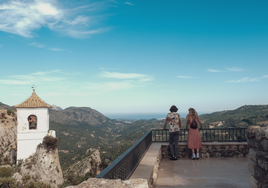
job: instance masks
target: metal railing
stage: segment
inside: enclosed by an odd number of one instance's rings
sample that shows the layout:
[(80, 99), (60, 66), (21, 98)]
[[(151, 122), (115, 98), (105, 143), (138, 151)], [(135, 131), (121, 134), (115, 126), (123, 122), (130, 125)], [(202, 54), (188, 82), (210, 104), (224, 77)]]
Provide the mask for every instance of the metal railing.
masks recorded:
[[(106, 168), (102, 172), (96, 176), (96, 178), (117, 179), (125, 180), (130, 178), (130, 177), (149, 148), (152, 142), (169, 142), (169, 133), (168, 129), (153, 129), (149, 131), (133, 145)], [(247, 140), (246, 129), (248, 128), (218, 128), (216, 129), (203, 129), (199, 130), (202, 142), (211, 142), (215, 141), (222, 142), (243, 142)], [(179, 138), (179, 142), (187, 142), (188, 133), (188, 129), (181, 129)]]
[(116, 179), (118, 179), (125, 180), (130, 178), (130, 177), (134, 171), (145, 154), (149, 148), (152, 142), (152, 130), (149, 131), (133, 145), (126, 151), (114, 161), (106, 168), (99, 174), (95, 177), (97, 178)]
[[(222, 142), (243, 142), (247, 141), (246, 128), (217, 128), (213, 129), (201, 129), (199, 130), (202, 142), (211, 142), (215, 141)], [(168, 129), (153, 129), (152, 132), (152, 141), (155, 142), (168, 142), (169, 140), (169, 133)], [(179, 133), (179, 142), (187, 142), (188, 133), (189, 129), (182, 129)]]

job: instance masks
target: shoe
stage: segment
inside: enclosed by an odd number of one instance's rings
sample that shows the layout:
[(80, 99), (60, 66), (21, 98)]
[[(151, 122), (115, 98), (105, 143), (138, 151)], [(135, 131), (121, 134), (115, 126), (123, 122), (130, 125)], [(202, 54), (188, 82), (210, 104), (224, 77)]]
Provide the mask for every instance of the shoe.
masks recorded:
[(192, 156), (192, 160), (195, 160), (196, 158), (195, 154), (193, 152)]
[(178, 158), (177, 157), (173, 157), (173, 160), (178, 160)]
[(168, 157), (171, 159), (169, 160), (174, 160), (174, 157), (172, 156)]
[(199, 153), (197, 153), (196, 158), (198, 161), (199, 157)]

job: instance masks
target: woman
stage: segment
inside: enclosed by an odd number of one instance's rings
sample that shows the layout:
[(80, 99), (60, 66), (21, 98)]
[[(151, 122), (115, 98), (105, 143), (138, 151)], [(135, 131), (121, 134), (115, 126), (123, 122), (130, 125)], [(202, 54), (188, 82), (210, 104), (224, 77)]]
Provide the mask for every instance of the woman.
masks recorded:
[(174, 104), (170, 109), (170, 113), (168, 113), (164, 124), (164, 129), (166, 129), (167, 122), (169, 121), (169, 145), (171, 156), (170, 160), (175, 160), (179, 159), (178, 156), (178, 144), (179, 132), (181, 127), (181, 123), (180, 116), (178, 113), (175, 113), (179, 110), (178, 109)]
[[(187, 119), (186, 128), (187, 130), (188, 128), (189, 123), (190, 125), (187, 141), (188, 145), (188, 148), (192, 150), (192, 159), (199, 159), (199, 151), (202, 147), (202, 143), (201, 138), (198, 129), (197, 121), (200, 125), (200, 129), (202, 129), (202, 124), (199, 118), (197, 113), (194, 108), (190, 108), (189, 111), (189, 113), (186, 118)], [(197, 152), (195, 156), (195, 148)]]

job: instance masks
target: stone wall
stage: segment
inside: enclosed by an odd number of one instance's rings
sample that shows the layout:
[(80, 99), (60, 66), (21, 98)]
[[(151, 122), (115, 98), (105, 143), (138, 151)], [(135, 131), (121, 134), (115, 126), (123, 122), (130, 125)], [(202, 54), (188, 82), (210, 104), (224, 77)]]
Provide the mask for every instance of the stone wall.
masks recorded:
[[(200, 158), (212, 158), (231, 157), (245, 157), (247, 156), (249, 152), (249, 148), (246, 142), (204, 142), (202, 144), (202, 150), (201, 148), (199, 152), (200, 154)], [(187, 146), (187, 143), (179, 143), (179, 152), (178, 156), (182, 158), (191, 158), (192, 152)], [(162, 145), (162, 157), (164, 158), (168, 158), (169, 156), (169, 147), (167, 143), (166, 145)]]
[(249, 156), (248, 167), (249, 171), (251, 174), (250, 180), (250, 184), (252, 188), (268, 188), (268, 126), (266, 127), (252, 126), (247, 129), (248, 143), (249, 147), (250, 145)]
[(160, 149), (156, 160), (154, 164), (154, 166), (150, 179), (148, 183), (149, 184), (149, 188), (151, 188), (155, 187), (157, 178), (158, 172), (162, 159), (162, 149)]

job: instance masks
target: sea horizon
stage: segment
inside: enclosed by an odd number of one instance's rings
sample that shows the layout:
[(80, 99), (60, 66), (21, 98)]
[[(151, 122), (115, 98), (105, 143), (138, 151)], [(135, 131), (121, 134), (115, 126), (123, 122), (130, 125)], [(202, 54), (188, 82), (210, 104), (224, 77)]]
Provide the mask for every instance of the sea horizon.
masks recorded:
[[(136, 120), (141, 119), (165, 119), (167, 115), (167, 113), (160, 113), (146, 114), (142, 113), (140, 114), (136, 113), (130, 114), (132, 113), (127, 114), (123, 114), (117, 113), (119, 114), (103, 114), (107, 117), (111, 119), (138, 119)], [(187, 114), (188, 113), (180, 113), (181, 118), (185, 118)]]
[[(131, 120), (136, 119), (134, 120), (143, 119), (165, 119), (167, 115), (167, 113), (135, 113), (106, 113), (108, 114), (103, 114), (107, 117), (111, 119), (133, 119)], [(186, 117), (188, 113), (184, 112), (185, 113), (179, 113), (181, 117), (182, 118), (186, 118)], [(199, 113), (198, 115), (206, 114), (209, 112)]]

